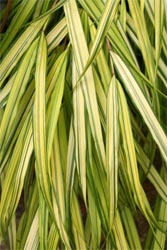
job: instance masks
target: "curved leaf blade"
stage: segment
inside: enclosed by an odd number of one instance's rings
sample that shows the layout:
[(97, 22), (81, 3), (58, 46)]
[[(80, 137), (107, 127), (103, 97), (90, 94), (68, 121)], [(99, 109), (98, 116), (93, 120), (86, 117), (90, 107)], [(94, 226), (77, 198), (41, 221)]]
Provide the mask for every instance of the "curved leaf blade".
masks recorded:
[(122, 81), (132, 101), (135, 105), (139, 111), (141, 115), (148, 127), (155, 141), (159, 147), (165, 161), (167, 164), (167, 138), (153, 111), (149, 105), (138, 84), (133, 77), (128, 68), (118, 55), (112, 52), (110, 52), (117, 70), (119, 73), (122, 79)]

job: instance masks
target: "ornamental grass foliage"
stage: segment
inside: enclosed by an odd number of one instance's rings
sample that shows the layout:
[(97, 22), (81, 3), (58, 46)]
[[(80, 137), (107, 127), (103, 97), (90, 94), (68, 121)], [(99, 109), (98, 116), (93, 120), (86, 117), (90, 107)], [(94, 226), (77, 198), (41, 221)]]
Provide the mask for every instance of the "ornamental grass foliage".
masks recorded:
[[(6, 6), (0, 12), (1, 31), (0, 50), (0, 210), (0, 242), (10, 249), (76, 249), (80, 250), (93, 249), (137, 249), (165, 249), (167, 226), (167, 78), (167, 0), (22, 0), (8, 0)], [(135, 218), (139, 211), (148, 223), (149, 227), (143, 247)], [(147, 193), (143, 187), (144, 181), (149, 181), (156, 191), (156, 203), (151, 206)]]

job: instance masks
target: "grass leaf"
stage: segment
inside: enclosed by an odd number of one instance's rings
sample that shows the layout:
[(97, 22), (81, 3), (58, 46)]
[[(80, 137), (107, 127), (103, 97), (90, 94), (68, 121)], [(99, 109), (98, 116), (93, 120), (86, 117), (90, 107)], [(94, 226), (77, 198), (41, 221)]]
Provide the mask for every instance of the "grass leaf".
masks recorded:
[(118, 163), (119, 133), (118, 112), (118, 102), (117, 93), (116, 80), (114, 75), (113, 77), (108, 90), (107, 103), (107, 118), (106, 143), (106, 155), (107, 177), (108, 190), (109, 208), (109, 214), (110, 228), (112, 228), (112, 226), (116, 213), (117, 209), (118, 197)]

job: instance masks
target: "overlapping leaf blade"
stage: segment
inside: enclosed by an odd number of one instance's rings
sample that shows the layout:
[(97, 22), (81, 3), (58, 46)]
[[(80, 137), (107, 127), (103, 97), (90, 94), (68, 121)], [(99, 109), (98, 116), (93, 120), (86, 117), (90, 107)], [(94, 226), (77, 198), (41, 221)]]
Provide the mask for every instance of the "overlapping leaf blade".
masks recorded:
[(134, 199), (136, 203), (144, 214), (148, 221), (151, 225), (152, 226), (158, 227), (158, 224), (154, 216), (150, 206), (140, 182), (138, 169), (137, 171), (137, 162), (136, 158), (135, 149), (132, 132), (131, 128), (129, 115), (126, 100), (121, 86), (119, 83), (118, 87), (119, 99), (120, 106), (119, 104), (120, 111), (119, 114), (120, 126), (121, 136), (123, 144), (123, 152), (125, 156), (126, 161), (125, 165), (127, 169), (128, 179), (129, 177), (130, 186), (134, 196)]
[[(32, 12), (37, 1), (35, 0), (31, 1), (31, 2), (27, 0), (23, 0), (25, 1), (22, 1), (17, 12), (14, 17), (7, 30), (5, 34), (5, 36), (2, 44), (1, 49), (0, 55), (3, 56), (2, 55), (10, 45), (10, 44), (26, 21), (31, 15)], [(21, 13), (25, 13), (24, 15)]]
[(19, 102), (26, 87), (27, 83), (29, 80), (31, 71), (35, 61), (36, 53), (36, 49), (37, 45), (35, 41), (31, 46), (24, 57), (17, 73), (14, 80), (13, 81), (12, 87), (4, 113), (3, 118), (0, 125), (0, 144), (1, 156), (2, 156), (6, 141), (7, 141), (12, 127), (13, 127), (13, 121), (15, 118), (18, 108)]
[[(28, 165), (33, 148), (32, 133), (32, 125), (30, 121), (30, 117), (27, 117), (26, 121), (24, 124), (18, 140), (12, 155), (9, 166), (8, 167), (3, 184), (4, 188), (2, 193), (1, 195), (0, 218), (0, 225), (1, 233), (4, 234), (7, 232), (7, 228), (12, 217), (12, 216), (16, 210), (17, 205), (19, 201), (21, 194), (23, 188), (24, 180), (28, 166)], [(22, 147), (19, 146), (22, 145)]]

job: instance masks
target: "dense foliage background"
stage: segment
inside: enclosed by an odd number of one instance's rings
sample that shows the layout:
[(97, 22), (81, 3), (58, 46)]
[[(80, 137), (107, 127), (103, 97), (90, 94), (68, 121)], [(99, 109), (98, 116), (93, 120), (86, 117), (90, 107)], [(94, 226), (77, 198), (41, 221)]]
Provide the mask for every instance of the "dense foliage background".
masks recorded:
[[(0, 53), (1, 60), (0, 69), (0, 241), (11, 249), (140, 249), (165, 249), (165, 244), (167, 229), (167, 133), (167, 67), (166, 63), (167, 53), (167, 0), (59, 0), (9, 0), (5, 8), (0, 11), (1, 30)], [(149, 228), (143, 247), (137, 226), (139, 211), (148, 222)], [(156, 202), (151, 205), (143, 187), (146, 180), (155, 188)]]

